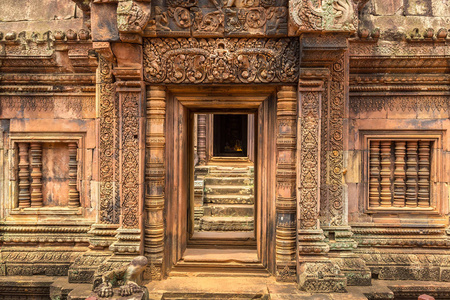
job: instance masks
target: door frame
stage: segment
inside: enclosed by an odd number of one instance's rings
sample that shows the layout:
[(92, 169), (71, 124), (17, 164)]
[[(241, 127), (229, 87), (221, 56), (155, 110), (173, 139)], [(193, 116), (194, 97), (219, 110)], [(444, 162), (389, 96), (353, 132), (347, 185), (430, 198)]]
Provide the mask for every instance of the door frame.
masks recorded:
[(270, 273), (275, 274), (276, 258), (275, 254), (276, 244), (275, 240), (276, 232), (275, 194), (276, 182), (276, 86), (249, 87), (195, 87), (168, 87), (166, 119), (166, 171), (165, 226), (164, 272), (167, 276), (173, 266), (182, 258), (187, 246), (188, 236), (188, 229), (189, 198), (193, 192), (190, 179), (193, 174), (193, 148), (190, 144), (189, 134), (192, 130), (193, 122), (189, 121), (193, 113), (208, 113), (212, 112), (235, 113), (256, 113), (257, 121), (255, 159), (255, 208), (256, 214), (255, 227), (258, 256), (262, 264)]

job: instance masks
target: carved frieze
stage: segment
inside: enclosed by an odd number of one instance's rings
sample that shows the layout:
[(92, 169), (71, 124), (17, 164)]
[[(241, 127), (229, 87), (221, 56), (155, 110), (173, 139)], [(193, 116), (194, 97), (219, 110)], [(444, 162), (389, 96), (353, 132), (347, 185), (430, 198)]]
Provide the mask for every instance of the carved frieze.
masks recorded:
[(380, 96), (362, 97), (360, 96), (350, 97), (350, 107), (355, 113), (366, 112), (371, 112), (385, 110), (390, 111), (413, 112), (421, 111), (432, 112), (442, 112), (449, 111), (450, 107), (450, 100), (448, 96), (444, 95), (414, 95), (412, 96), (407, 95), (403, 96)]
[(288, 18), (287, 0), (200, 0), (190, 1), (160, 0), (154, 2), (152, 9), (152, 14), (150, 23), (145, 32), (146, 35), (164, 37), (175, 36), (216, 37), (223, 37), (252, 36), (287, 36)]
[(298, 77), (299, 61), (299, 44), (297, 39), (192, 39), (158, 39), (147, 39), (144, 44), (144, 78), (151, 83), (274, 83), (278, 82), (289, 83), (295, 83)]

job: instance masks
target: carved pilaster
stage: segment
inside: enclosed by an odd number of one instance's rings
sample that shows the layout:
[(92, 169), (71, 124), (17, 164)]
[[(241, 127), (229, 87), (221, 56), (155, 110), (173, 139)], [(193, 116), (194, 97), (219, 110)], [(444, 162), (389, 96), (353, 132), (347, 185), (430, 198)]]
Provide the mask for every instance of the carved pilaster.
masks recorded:
[(158, 280), (162, 279), (164, 242), (164, 214), (165, 192), (165, 125), (166, 103), (166, 93), (164, 87), (154, 86), (150, 86), (147, 92), (147, 110), (146, 114), (147, 120), (146, 143), (146, 184), (147, 186), (145, 198), (145, 236), (144, 251), (149, 260), (150, 268), (145, 274), (147, 279)]
[[(321, 226), (308, 232), (299, 232), (299, 250), (303, 244), (308, 245), (310, 249), (319, 248), (317, 257), (310, 256), (311, 266), (305, 270), (326, 270), (335, 274), (328, 273), (327, 279), (320, 280), (314, 279), (313, 273), (299, 275), (299, 287), (308, 286), (306, 282), (310, 281), (310, 287), (318, 291), (345, 291), (345, 284), (354, 285), (370, 285), (370, 272), (363, 261), (353, 252), (357, 246), (347, 220), (347, 211), (348, 201), (344, 179), (345, 173), (344, 156), (347, 146), (344, 134), (347, 129), (348, 114), (347, 110), (349, 95), (348, 90), (349, 64), (347, 34), (322, 34), (304, 33), (300, 41), (302, 54), (300, 66), (300, 89), (303, 99), (310, 93), (309, 97), (319, 99), (321, 110), (317, 112), (311, 113), (310, 116), (318, 116), (320, 124), (320, 133), (318, 144), (319, 169), (319, 183), (320, 193), (319, 197)], [(324, 242), (330, 251), (320, 251)], [(314, 156), (310, 155), (306, 157), (311, 161)], [(302, 158), (298, 157), (302, 166)], [(301, 206), (304, 201), (299, 199)], [(304, 184), (302, 179), (298, 184)], [(310, 167), (304, 170), (312, 170)], [(300, 253), (299, 262), (302, 254)]]
[(116, 241), (115, 237), (120, 224), (119, 164), (119, 120), (118, 116), (119, 110), (112, 67), (113, 55), (109, 47), (109, 43), (95, 43), (94, 47), (98, 53), (97, 84), (96, 88), (98, 124), (98, 139), (97, 144), (99, 156), (99, 170), (98, 174), (99, 186), (99, 192), (98, 217), (97, 224), (93, 224), (90, 231), (89, 245), (90, 251), (88, 251), (76, 259), (69, 269), (68, 274), (69, 282), (78, 283), (92, 283), (95, 277), (95, 273), (113, 266), (108, 260), (112, 254), (108, 247)]
[[(299, 289), (311, 292), (340, 292), (345, 291), (346, 279), (337, 266), (325, 256), (330, 247), (324, 241), (325, 237), (319, 223), (320, 187), (320, 174), (321, 166), (320, 162), (321, 114), (321, 105), (323, 86), (323, 81), (300, 81), (299, 88), (300, 93), (298, 109), (298, 131), (297, 150), (299, 162), (298, 167), (298, 248), (299, 253), (297, 270)], [(318, 273), (323, 275), (317, 278)]]
[(80, 197), (79, 192), (77, 188), (77, 175), (78, 171), (77, 152), (78, 146), (77, 148), (77, 143), (70, 143), (68, 144), (69, 152), (69, 197), (68, 206), (71, 207), (79, 207), (80, 205)]
[(406, 175), (405, 168), (406, 142), (402, 141), (395, 141), (395, 160), (394, 165), (395, 163), (394, 178), (394, 195), (393, 206), (398, 207), (405, 207), (406, 188), (405, 181)]
[(370, 168), (369, 191), (369, 207), (378, 207), (380, 204), (380, 146), (380, 141), (370, 141)]
[(386, 207), (391, 207), (391, 196), (392, 198), (391, 189), (391, 141), (381, 141), (381, 170), (380, 174), (381, 178), (380, 186), (381, 184), (380, 201), (380, 205)]
[(206, 164), (206, 114), (199, 114), (198, 117), (198, 121), (197, 142), (197, 151), (199, 160), (199, 164), (202, 165)]
[(276, 200), (277, 226), (276, 224), (276, 251), (277, 273), (277, 280), (282, 281), (295, 281), (296, 275), (296, 211), (297, 207), (296, 186), (296, 152), (295, 154), (297, 139), (297, 111), (296, 107), (297, 97), (295, 86), (282, 86), (278, 92), (277, 97), (277, 166), (276, 179), (277, 183)]
[(431, 141), (419, 141), (419, 148), (418, 152), (419, 160), (419, 168), (418, 175), (419, 179), (418, 184), (418, 207), (430, 207), (430, 149)]
[(119, 148), (118, 139), (119, 135), (118, 118), (118, 110), (112, 72), (112, 65), (103, 55), (99, 55), (99, 65), (97, 73), (98, 83), (97, 97), (99, 102), (99, 174), (100, 188), (99, 211), (99, 223), (106, 224), (118, 224), (120, 216), (120, 205), (118, 179), (119, 171)]
[(417, 207), (418, 175), (418, 162), (417, 158), (418, 142), (416, 141), (407, 141), (406, 155), (407, 159), (406, 164), (407, 167), (406, 172), (406, 207)]
[(43, 206), (42, 180), (42, 143), (30, 143), (31, 153), (31, 176), (32, 180), (31, 185), (31, 207), (39, 208)]
[(19, 179), (19, 184), (18, 207), (20, 208), (31, 207), (30, 183), (29, 179), (30, 175), (29, 155), (28, 148), (29, 150), (29, 143), (18, 143), (19, 153), (19, 171), (18, 175)]

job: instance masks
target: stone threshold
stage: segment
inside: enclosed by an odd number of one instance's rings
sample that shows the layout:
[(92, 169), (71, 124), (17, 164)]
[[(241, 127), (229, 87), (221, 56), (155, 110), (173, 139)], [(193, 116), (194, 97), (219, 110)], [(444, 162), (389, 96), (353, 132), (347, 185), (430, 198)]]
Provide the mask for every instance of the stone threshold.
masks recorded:
[[(261, 278), (257, 277), (244, 277), (234, 278), (209, 276), (211, 277), (170, 277), (166, 280), (151, 282), (146, 285), (151, 300), (189, 299), (194, 300), (212, 299), (221, 300), (231, 299), (236, 300), (252, 299), (277, 300), (370, 300), (374, 299), (381, 300), (396, 300), (417, 299), (420, 295), (425, 294), (432, 296), (437, 299), (450, 299), (450, 282), (416, 281), (410, 280), (400, 281), (372, 280), (372, 285), (359, 287), (353, 286), (347, 288), (348, 293), (309, 293), (298, 290), (295, 284), (276, 282), (274, 277)], [(60, 299), (77, 300), (86, 299), (91, 293), (92, 284), (82, 284), (68, 283), (67, 277), (35, 276), (0, 276), (0, 296), (2, 300), (6, 296), (10, 299)]]

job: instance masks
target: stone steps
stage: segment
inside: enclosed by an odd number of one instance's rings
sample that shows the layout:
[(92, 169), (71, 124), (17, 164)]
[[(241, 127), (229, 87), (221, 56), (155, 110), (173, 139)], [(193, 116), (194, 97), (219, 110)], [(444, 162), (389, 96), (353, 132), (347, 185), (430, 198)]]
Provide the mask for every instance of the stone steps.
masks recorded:
[(201, 226), (202, 230), (209, 231), (252, 231), (254, 228), (254, 217), (213, 217), (203, 216), (201, 220)]
[(206, 177), (205, 180), (205, 186), (212, 185), (229, 185), (246, 186), (253, 185), (253, 179), (252, 177), (247, 175), (247, 176), (224, 177)]
[(215, 217), (223, 217), (227, 216), (232, 217), (252, 217), (254, 214), (254, 205), (238, 204), (233, 205), (220, 205), (204, 206), (204, 216)]
[(221, 205), (230, 204), (244, 204), (242, 205), (254, 204), (254, 196), (252, 195), (206, 195), (205, 198), (205, 203), (216, 204), (223, 204)]
[(253, 186), (249, 186), (241, 185), (243, 186), (229, 185), (205, 185), (205, 193), (208, 195), (253, 195)]

